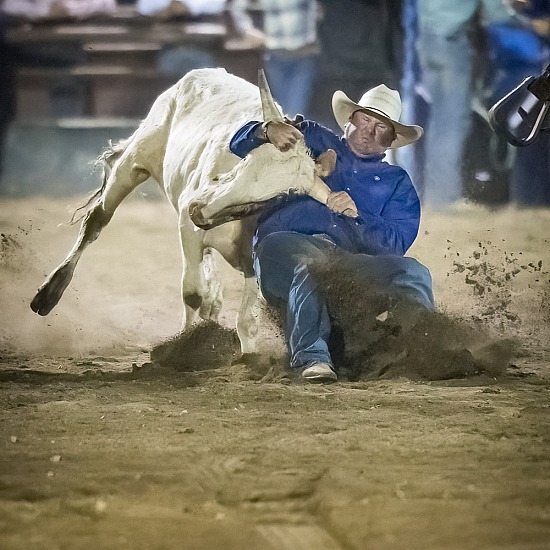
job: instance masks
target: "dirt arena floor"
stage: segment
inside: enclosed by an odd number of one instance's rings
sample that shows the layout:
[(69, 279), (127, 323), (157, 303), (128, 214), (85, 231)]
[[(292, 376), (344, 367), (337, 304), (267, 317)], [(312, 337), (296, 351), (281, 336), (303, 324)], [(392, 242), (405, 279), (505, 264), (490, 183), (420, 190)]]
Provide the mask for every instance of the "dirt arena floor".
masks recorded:
[[(282, 359), (257, 369), (242, 362), (223, 336), (231, 331), (215, 331), (193, 344), (204, 350), (191, 366), (181, 370), (151, 361), (150, 351), (180, 331), (180, 258), (175, 215), (166, 202), (135, 197), (123, 204), (110, 225), (83, 256), (72, 283), (58, 307), (44, 319), (32, 313), (28, 304), (46, 275), (60, 262), (74, 242), (77, 228), (65, 225), (77, 200), (0, 200), (0, 324), (0, 547), (4, 549), (367, 550), (547, 550), (550, 543), (550, 210), (489, 209), (463, 205), (444, 214), (426, 211), (420, 234), (410, 253), (431, 268), (441, 319), (461, 319), (490, 342), (515, 341), (514, 354), (498, 355), (498, 345), (490, 359), (500, 373), (477, 372), (436, 381), (409, 375), (346, 378), (334, 385), (305, 385), (284, 375)], [(239, 300), (240, 276), (226, 267), (226, 300), (220, 323), (231, 329)], [(285, 353), (275, 326), (266, 319), (260, 336), (266, 356)], [(213, 365), (220, 341), (226, 356)], [(419, 339), (417, 349), (434, 346)]]

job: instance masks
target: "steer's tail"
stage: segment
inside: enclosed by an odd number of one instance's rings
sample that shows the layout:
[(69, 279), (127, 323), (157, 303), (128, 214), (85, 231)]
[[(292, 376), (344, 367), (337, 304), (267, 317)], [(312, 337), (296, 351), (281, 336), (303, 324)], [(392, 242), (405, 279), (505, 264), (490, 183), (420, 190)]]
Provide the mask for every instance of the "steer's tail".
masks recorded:
[(73, 214), (69, 223), (74, 224), (81, 220), (85, 215), (89, 208), (104, 192), (114, 164), (122, 155), (132, 138), (122, 140), (115, 144), (110, 141), (108, 146), (96, 160), (93, 167), (100, 167), (102, 171), (101, 186), (86, 197), (85, 202), (77, 208)]
[(112, 215), (117, 207), (128, 194), (151, 176), (160, 183), (162, 182), (162, 167), (166, 145), (176, 106), (176, 96), (178, 83), (159, 96), (155, 101), (146, 117), (131, 136), (114, 144), (110, 141), (108, 146), (95, 162), (95, 167), (101, 167), (102, 171), (101, 186), (90, 195), (76, 211), (71, 222), (74, 223), (86, 215), (97, 203), (101, 203), (106, 212)]

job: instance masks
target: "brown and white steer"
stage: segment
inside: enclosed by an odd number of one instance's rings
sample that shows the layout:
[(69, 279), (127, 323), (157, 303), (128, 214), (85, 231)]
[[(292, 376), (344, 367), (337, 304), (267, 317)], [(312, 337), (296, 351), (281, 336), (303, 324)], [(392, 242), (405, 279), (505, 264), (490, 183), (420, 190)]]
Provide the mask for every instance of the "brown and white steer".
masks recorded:
[(333, 150), (326, 154), (324, 168), (319, 169), (309, 155), (303, 140), (291, 150), (283, 153), (270, 144), (261, 145), (242, 160), (229, 151), (228, 144), (237, 129), (250, 120), (283, 120), (282, 113), (271, 97), (263, 72), (260, 72), (260, 94), (258, 87), (221, 69), (198, 69), (188, 73), (177, 83), (158, 97), (147, 116), (132, 136), (112, 147), (98, 159), (104, 164), (103, 184), (88, 203), (76, 243), (65, 259), (47, 278), (32, 301), (31, 308), (40, 315), (46, 315), (55, 307), (71, 280), (78, 261), (85, 248), (97, 238), (125, 197), (151, 176), (159, 183), (179, 216), (179, 230), (183, 261), (182, 294), (184, 305), (183, 327), (187, 327), (196, 320), (197, 312), (202, 318), (216, 320), (221, 304), (221, 283), (211, 251), (215, 249), (235, 268), (244, 274), (244, 292), (237, 320), (237, 330), (243, 354), (256, 351), (257, 322), (252, 309), (259, 295), (252, 266), (251, 239), (256, 227), (256, 216), (247, 216), (267, 201), (291, 193), (308, 194), (325, 203), (330, 189), (318, 178), (332, 169), (335, 161)]

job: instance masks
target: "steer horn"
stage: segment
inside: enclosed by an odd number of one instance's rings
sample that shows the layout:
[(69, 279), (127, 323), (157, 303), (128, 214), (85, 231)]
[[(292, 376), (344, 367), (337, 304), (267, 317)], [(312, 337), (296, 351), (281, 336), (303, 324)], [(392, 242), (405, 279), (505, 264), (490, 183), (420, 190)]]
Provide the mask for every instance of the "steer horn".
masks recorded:
[(263, 69), (258, 70), (258, 85), (260, 92), (264, 122), (271, 121), (283, 122), (284, 120), (283, 114), (273, 98)]

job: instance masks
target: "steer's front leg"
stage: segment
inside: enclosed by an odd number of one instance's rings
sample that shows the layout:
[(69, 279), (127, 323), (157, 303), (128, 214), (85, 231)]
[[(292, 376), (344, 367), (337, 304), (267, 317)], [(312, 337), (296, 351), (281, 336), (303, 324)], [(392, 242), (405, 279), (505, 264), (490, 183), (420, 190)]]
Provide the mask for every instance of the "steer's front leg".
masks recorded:
[(204, 251), (202, 263), (202, 269), (206, 286), (206, 290), (199, 311), (199, 316), (203, 319), (217, 322), (223, 302), (223, 281), (220, 275), (220, 271), (212, 249), (208, 248)]
[(236, 330), (240, 341), (242, 354), (244, 355), (257, 353), (257, 340), (259, 324), (258, 311), (260, 296), (257, 280), (254, 274), (250, 276), (245, 276), (243, 296), (237, 318)]
[(202, 237), (199, 231), (195, 232), (184, 227), (180, 227), (180, 235), (182, 251), (182, 272), (181, 289), (184, 312), (182, 322), (182, 330), (189, 327), (197, 320), (197, 313), (202, 304), (203, 296), (205, 289), (205, 282), (201, 267), (203, 250), (202, 249)]

